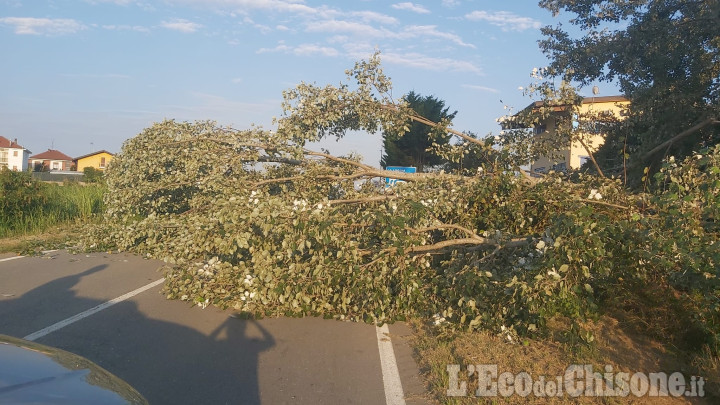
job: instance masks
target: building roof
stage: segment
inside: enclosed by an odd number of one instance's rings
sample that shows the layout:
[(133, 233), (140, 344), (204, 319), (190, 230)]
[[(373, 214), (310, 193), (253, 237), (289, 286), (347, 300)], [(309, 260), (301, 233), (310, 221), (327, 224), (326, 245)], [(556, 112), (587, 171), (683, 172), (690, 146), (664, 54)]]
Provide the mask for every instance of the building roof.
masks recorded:
[(72, 161), (73, 159), (69, 156), (57, 150), (48, 149), (48, 151), (37, 154), (29, 157), (31, 159), (54, 160), (59, 160)]
[[(607, 103), (626, 102), (630, 102), (625, 96), (619, 95), (612, 96), (603, 96), (587, 97), (583, 97), (582, 104)], [(529, 105), (526, 109), (542, 107), (544, 105), (544, 101), (535, 101)], [(564, 106), (557, 106), (561, 108), (564, 108)]]
[(25, 148), (21, 146), (14, 140), (12, 141), (2, 136), (0, 136), (0, 147), (4, 148), (8, 148), (25, 149)]
[(105, 150), (101, 150), (94, 152), (78, 157), (74, 159), (76, 161), (85, 158), (103, 153), (110, 154), (108, 155), (114, 156), (114, 154)]
[[(522, 113), (534, 113), (538, 111), (538, 109), (544, 105), (544, 101), (535, 101), (518, 113), (517, 113), (500, 123), (503, 130), (526, 128), (529, 127), (525, 124), (517, 122)], [(584, 97), (581, 104), (610, 103), (629, 102), (630, 100), (621, 95), (615, 95), (613, 96), (606, 96)], [(560, 112), (567, 111), (568, 105), (551, 105), (551, 110), (555, 112)]]

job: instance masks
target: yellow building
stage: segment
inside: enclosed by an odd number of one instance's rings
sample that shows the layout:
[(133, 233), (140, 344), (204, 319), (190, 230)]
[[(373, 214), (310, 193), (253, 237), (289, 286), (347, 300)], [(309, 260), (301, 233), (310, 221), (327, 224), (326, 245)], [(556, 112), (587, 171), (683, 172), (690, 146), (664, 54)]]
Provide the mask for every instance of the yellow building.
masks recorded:
[[(573, 126), (578, 127), (578, 117), (589, 117), (606, 114), (618, 118), (622, 118), (622, 112), (630, 103), (628, 99), (623, 96), (605, 96), (603, 97), (590, 97), (584, 98), (576, 116), (570, 116), (567, 108), (557, 107), (552, 110), (557, 113), (551, 113), (549, 117), (535, 126), (534, 131), (536, 137), (554, 137), (558, 120), (573, 120)], [(552, 170), (578, 169), (590, 158), (587, 149), (594, 153), (605, 142), (604, 135), (599, 130), (580, 134), (588, 148), (586, 149), (579, 141), (569, 142), (566, 148), (559, 149), (549, 157), (541, 157), (530, 164), (530, 171), (542, 173)], [(585, 118), (584, 128), (594, 128), (592, 118)], [(527, 109), (539, 109), (543, 105), (541, 101), (530, 105)]]
[(111, 153), (104, 150), (99, 151), (95, 152), (74, 159), (73, 161), (75, 164), (77, 171), (83, 171), (87, 167), (92, 167), (99, 170), (104, 170), (109, 162), (113, 159), (114, 155)]

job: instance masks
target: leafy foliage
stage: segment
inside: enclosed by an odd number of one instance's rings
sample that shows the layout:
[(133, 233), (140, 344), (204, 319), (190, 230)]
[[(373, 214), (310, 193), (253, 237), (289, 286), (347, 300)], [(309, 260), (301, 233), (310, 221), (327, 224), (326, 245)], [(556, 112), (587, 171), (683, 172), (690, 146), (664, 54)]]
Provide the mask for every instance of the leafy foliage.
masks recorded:
[[(383, 141), (384, 153), (381, 159), (381, 166), (405, 166), (416, 167), (421, 173), (427, 167), (437, 166), (444, 162), (442, 158), (429, 149), (434, 145), (438, 146), (447, 145), (452, 135), (442, 130), (438, 131), (434, 128), (419, 122), (412, 122), (408, 132), (399, 134), (390, 132), (383, 133)], [(445, 106), (445, 102), (432, 96), (423, 96), (411, 91), (402, 100), (418, 115), (434, 122), (441, 122), (446, 121), (448, 125), (456, 115), (457, 111), (450, 113), (449, 108)]]
[[(305, 83), (285, 93), (284, 113), (275, 132), (256, 128), (240, 131), (207, 122), (186, 123), (167, 121), (156, 124), (126, 142), (106, 174), (107, 185), (105, 222), (90, 232), (88, 248), (136, 251), (168, 261), (167, 297), (263, 315), (313, 315), (370, 322), (388, 322), (412, 316), (431, 318), (446, 328), (484, 329), (507, 335), (511, 341), (519, 335), (542, 333), (549, 319), (560, 315), (578, 322), (612, 308), (628, 312), (641, 308), (639, 319), (650, 325), (659, 311), (674, 311), (673, 325), (692, 326), (693, 338), (669, 329), (657, 332), (693, 347), (709, 345), (716, 350), (720, 293), (717, 281), (719, 252), (717, 220), (720, 189), (720, 149), (704, 150), (680, 165), (669, 161), (643, 194), (628, 193), (620, 180), (584, 175), (551, 174), (540, 180), (521, 177), (510, 152), (493, 150), (493, 139), (482, 140), (444, 128), (465, 143), (457, 148), (482, 155), (475, 172), (406, 174), (381, 170), (361, 163), (357, 156), (340, 157), (305, 149), (305, 143), (328, 135), (341, 137), (346, 129), (396, 130), (424, 120), (402, 102), (389, 99), (390, 84), (376, 57), (348, 72), (358, 85), (316, 87)], [(391, 188), (376, 183), (382, 176), (406, 181)], [(658, 294), (655, 301), (647, 301), (647, 290)]]
[(21, 220), (39, 207), (44, 203), (44, 198), (41, 192), (41, 187), (40, 183), (32, 179), (29, 173), (12, 171), (4, 167), (0, 169), (0, 228), (8, 228), (14, 223)]
[(83, 169), (83, 181), (87, 183), (103, 183), (103, 171), (90, 166)]

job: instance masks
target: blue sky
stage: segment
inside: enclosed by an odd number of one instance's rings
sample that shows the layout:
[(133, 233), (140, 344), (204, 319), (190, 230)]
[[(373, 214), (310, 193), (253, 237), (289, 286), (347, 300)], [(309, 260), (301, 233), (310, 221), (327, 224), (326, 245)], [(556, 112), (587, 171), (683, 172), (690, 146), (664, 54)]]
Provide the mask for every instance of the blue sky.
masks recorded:
[[(279, 116), (282, 91), (303, 81), (334, 85), (345, 79), (344, 71), (376, 49), (381, 50), (385, 73), (393, 79), (396, 98), (410, 91), (438, 97), (458, 113), (453, 128), (483, 135), (500, 130), (494, 119), (505, 114), (504, 105), (522, 108), (531, 102), (517, 87), (528, 85), (532, 68), (548, 65), (537, 45), (541, 26), (559, 22), (536, 4), (537, 0), (492, 1), (488, 0), (396, 1), (366, 0), (345, 1), (285, 0), (175, 0), (153, 1), (115, 0), (36, 0), (28, 1), (0, 0), (0, 124), (0, 134), (38, 153), (53, 147), (73, 157), (101, 149), (119, 152), (123, 141), (163, 118), (183, 120), (210, 119), (242, 130), (254, 123), (271, 129), (272, 116)], [(333, 153), (360, 152), (370, 164), (379, 164), (380, 135), (354, 134), (339, 142), (326, 143)]]

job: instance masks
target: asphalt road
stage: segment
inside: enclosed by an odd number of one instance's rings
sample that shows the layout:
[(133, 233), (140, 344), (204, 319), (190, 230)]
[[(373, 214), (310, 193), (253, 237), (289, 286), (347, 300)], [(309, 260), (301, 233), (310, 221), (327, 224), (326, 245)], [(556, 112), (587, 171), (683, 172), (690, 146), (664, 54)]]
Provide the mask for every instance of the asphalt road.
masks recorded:
[(183, 302), (166, 300), (160, 293), (162, 263), (127, 254), (71, 254), (58, 250), (39, 257), (14, 258), (10, 255), (0, 255), (0, 333), (28, 339), (83, 355), (128, 382), (154, 404), (425, 404), (424, 388), (407, 342), (410, 332), (404, 324), (389, 325), (389, 335), (375, 326), (314, 318), (245, 320), (233, 318), (230, 312), (209, 307), (203, 310)]

